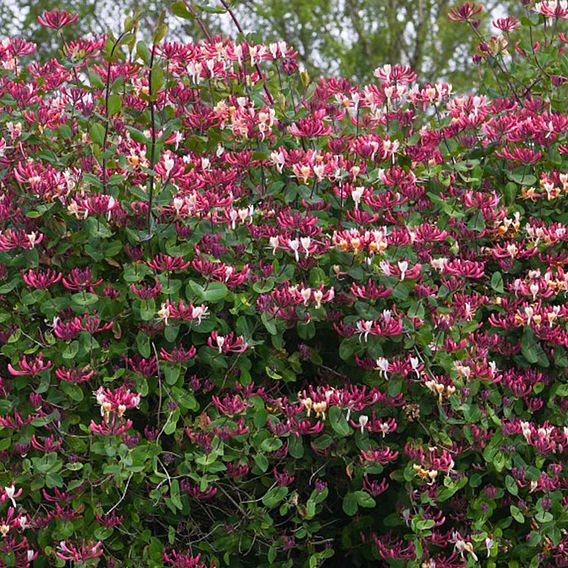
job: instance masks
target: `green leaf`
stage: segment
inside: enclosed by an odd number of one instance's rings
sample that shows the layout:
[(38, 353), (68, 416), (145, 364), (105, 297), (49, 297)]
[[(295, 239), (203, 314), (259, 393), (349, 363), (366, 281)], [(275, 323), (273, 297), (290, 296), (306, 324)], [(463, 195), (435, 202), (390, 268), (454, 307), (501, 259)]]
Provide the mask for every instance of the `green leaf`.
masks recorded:
[(222, 14), (226, 13), (226, 10), (222, 7), (221, 6), (215, 7), (204, 5), (203, 4), (198, 6), (201, 11), (212, 14)]
[(445, 501), (451, 497), (468, 483), (468, 477), (464, 476), (455, 482), (449, 481), (450, 485), (439, 489), (437, 493), (437, 501), (441, 502)]
[(163, 369), (164, 374), (166, 382), (169, 386), (174, 385), (177, 381), (180, 375), (181, 369), (181, 365), (177, 364), (178, 365), (165, 365)]
[(159, 21), (152, 36), (152, 40), (154, 44), (159, 44), (163, 40), (166, 35), (167, 31), (167, 25), (163, 21), (161, 16)]
[[(169, 416), (167, 422), (164, 427), (164, 433), (167, 435), (171, 435), (176, 431), (177, 425), (178, 420), (180, 415), (179, 408), (178, 408)], [(212, 454), (207, 455), (211, 456)]]
[(203, 292), (204, 301), (208, 303), (216, 303), (222, 301), (227, 296), (228, 292), (228, 288), (224, 283), (220, 282), (211, 282)]
[(105, 128), (101, 124), (97, 123), (93, 123), (90, 129), (90, 135), (92, 142), (101, 146), (103, 145), (104, 141), (105, 132)]
[(503, 193), (505, 198), (505, 203), (508, 205), (512, 205), (515, 201), (516, 196), (518, 192), (518, 185), (512, 182), (508, 182), (505, 186)]
[(62, 124), (59, 128), (60, 135), (64, 138), (72, 138), (73, 134), (72, 129), (66, 124)]
[(151, 349), (150, 342), (148, 336), (142, 332), (138, 332), (136, 339), (136, 345), (141, 356), (146, 358), (151, 356)]
[(339, 436), (343, 437), (347, 436), (351, 433), (351, 429), (349, 425), (345, 416), (340, 408), (336, 406), (332, 406), (329, 410), (329, 415), (328, 420), (331, 425), (333, 429)]
[(530, 327), (526, 327), (521, 340), (521, 351), (523, 355), (528, 362), (532, 364), (537, 363), (539, 359), (539, 355), (538, 348), (541, 346), (537, 340), (533, 331)]
[(164, 336), (167, 341), (171, 343), (175, 342), (180, 330), (180, 326), (178, 325), (169, 325), (165, 327), (164, 332)]
[(506, 175), (511, 181), (516, 183), (520, 185), (529, 186), (533, 186), (537, 182), (537, 178), (531, 174), (527, 174), (524, 167), (511, 172), (512, 171), (506, 171)]
[(179, 485), (179, 480), (175, 479), (171, 481), (170, 490), (170, 498), (172, 503), (177, 509), (182, 510), (183, 506), (181, 499)]
[(275, 282), (274, 278), (270, 277), (265, 280), (260, 279), (253, 284), (253, 290), (258, 293), (266, 293), (271, 291), (274, 287)]
[(282, 440), (278, 438), (268, 438), (263, 440), (260, 446), (260, 450), (264, 452), (271, 453), (279, 449), (283, 444)]
[(72, 359), (77, 355), (80, 346), (78, 341), (74, 340), (76, 341), (73, 341), (69, 344), (65, 345), (64, 349), (62, 351), (62, 357), (65, 359)]
[(524, 524), (525, 520), (524, 516), (518, 507), (514, 505), (510, 505), (510, 511), (513, 518), (519, 523)]
[(80, 386), (66, 381), (61, 381), (60, 386), (61, 390), (70, 398), (78, 402), (82, 401), (84, 397), (83, 391)]
[(140, 300), (140, 316), (143, 321), (149, 321), (153, 319), (156, 312), (155, 302), (152, 298), (151, 300)]
[(41, 427), (46, 425), (53, 421), (54, 418), (60, 414), (53, 412), (49, 414), (50, 415), (40, 417), (35, 419), (31, 422), (31, 425), (35, 427)]
[(164, 81), (164, 74), (162, 69), (157, 64), (152, 68), (151, 77), (151, 81), (152, 95), (156, 95), (163, 85)]
[(99, 299), (97, 295), (93, 293), (83, 292), (79, 292), (71, 296), (73, 302), (80, 306), (88, 306), (97, 303)]
[(504, 291), (504, 283), (503, 278), (500, 272), (495, 272), (492, 276), (491, 281), (491, 285), (492, 289), (499, 293), (503, 293)]
[(199, 406), (193, 394), (182, 388), (173, 386), (172, 391), (173, 399), (179, 404), (182, 409), (192, 410), (194, 411), (198, 410)]
[(347, 361), (352, 357), (355, 350), (355, 345), (351, 338), (343, 340), (340, 345), (339, 350), (339, 356), (342, 360)]
[(119, 113), (121, 109), (122, 105), (121, 97), (117, 94), (110, 94), (108, 101), (108, 111), (109, 117)]
[(267, 471), (269, 465), (268, 460), (264, 454), (257, 454), (254, 458), (256, 464), (259, 468), (263, 472)]
[(357, 513), (358, 509), (358, 501), (355, 493), (350, 492), (346, 494), (343, 500), (342, 507), (344, 512), (349, 516), (353, 516)]
[(517, 495), (518, 493), (518, 486), (513, 477), (509, 475), (507, 475), (505, 479), (505, 485), (508, 491), (513, 495)]
[(63, 480), (62, 476), (58, 473), (51, 471), (46, 474), (46, 485), (48, 488), (61, 487), (63, 486)]
[(16, 288), (20, 281), (20, 279), (19, 278), (15, 278), (8, 283), (1, 285), (0, 288), (0, 294), (6, 294), (10, 292), (15, 288)]
[(261, 316), (261, 320), (265, 327), (268, 332), (272, 335), (276, 335), (277, 333), (277, 329), (275, 324), (274, 319), (272, 316), (268, 316), (266, 312), (263, 312)]
[(288, 493), (288, 489), (289, 488), (285, 487), (278, 486), (271, 489), (264, 495), (262, 499), (262, 503), (267, 507), (272, 509), (277, 506)]
[(195, 17), (189, 10), (187, 6), (183, 0), (174, 3), (171, 7), (172, 13), (178, 17), (185, 19), (195, 19)]
[(304, 449), (303, 442), (301, 437), (291, 436), (289, 442), (289, 453), (293, 458), (297, 459), (301, 459), (304, 455)]
[(376, 502), (371, 496), (370, 494), (365, 491), (360, 490), (355, 492), (354, 494), (356, 498), (357, 502), (360, 507), (368, 508), (372, 508), (376, 506)]
[(99, 74), (94, 71), (95, 70), (89, 69), (88, 71), (89, 81), (90, 85), (94, 88), (100, 89), (105, 87), (105, 85)]

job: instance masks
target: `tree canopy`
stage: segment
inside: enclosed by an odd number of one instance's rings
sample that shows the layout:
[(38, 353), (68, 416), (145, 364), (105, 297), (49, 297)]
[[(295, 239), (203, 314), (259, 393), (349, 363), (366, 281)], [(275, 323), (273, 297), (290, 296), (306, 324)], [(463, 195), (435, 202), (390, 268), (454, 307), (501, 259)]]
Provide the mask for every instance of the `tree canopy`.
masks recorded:
[[(452, 3), (448, 0), (240, 0), (232, 3), (231, 7), (246, 31), (252, 33), (257, 41), (285, 40), (298, 51), (298, 59), (313, 76), (338, 74), (359, 81), (370, 80), (372, 67), (385, 64), (406, 64), (411, 66), (423, 81), (432, 81), (442, 78), (449, 80), (456, 88), (472, 88), (478, 81), (471, 55), (472, 47), (478, 40), (475, 34), (452, 25), (446, 16)], [(0, 21), (4, 23), (0, 33), (19, 35), (37, 44), (45, 57), (54, 55), (58, 43), (38, 23), (37, 18), (44, 10), (58, 8), (74, 11), (81, 16), (72, 32), (100, 34), (110, 29), (119, 30), (122, 14), (139, 11), (141, 31), (150, 34), (163, 10), (168, 13), (168, 39), (184, 41), (203, 38), (203, 32), (195, 21), (181, 20), (171, 16), (170, 8), (180, 1), (159, 2), (152, 0), (76, 0), (69, 2), (46, 0), (22, 0), (17, 3), (0, 5)], [(222, 5), (217, 1), (191, 2), (186, 3), (197, 10), (213, 36), (223, 32), (232, 35), (236, 31), (227, 17), (222, 15)], [(519, 2), (512, 0), (487, 0), (480, 22), (480, 31), (491, 31), (489, 14), (514, 13), (520, 9)], [(67, 36), (72, 31), (65, 29), (60, 32)]]

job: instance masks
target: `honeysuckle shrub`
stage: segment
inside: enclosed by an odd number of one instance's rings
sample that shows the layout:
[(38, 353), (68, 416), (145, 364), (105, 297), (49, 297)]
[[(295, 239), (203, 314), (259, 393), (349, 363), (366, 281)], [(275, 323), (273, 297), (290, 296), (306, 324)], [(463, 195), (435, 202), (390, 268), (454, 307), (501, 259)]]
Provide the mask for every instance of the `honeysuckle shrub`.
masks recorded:
[[(565, 2), (526, 3), (525, 18), (497, 18), (494, 38), (481, 38), (475, 57), (486, 76), (487, 92), (454, 95), (448, 84), (422, 85), (409, 67), (379, 66), (374, 83), (360, 87), (342, 79), (312, 80), (298, 70), (293, 49), (283, 43), (264, 45), (218, 37), (187, 45), (167, 43), (161, 21), (150, 46), (136, 37), (136, 22), (128, 18), (120, 36), (81, 38), (63, 45), (58, 60), (34, 61), (34, 45), (14, 37), (0, 42), (0, 343), (0, 549), (3, 566), (175, 566), (179, 567), (406, 566), (567, 566), (567, 421), (567, 155)], [(450, 18), (475, 30), (480, 5), (466, 4), (452, 9)], [(73, 24), (73, 13), (48, 12), (41, 23), (54, 31)], [(177, 2), (175, 14), (192, 18), (189, 7)]]

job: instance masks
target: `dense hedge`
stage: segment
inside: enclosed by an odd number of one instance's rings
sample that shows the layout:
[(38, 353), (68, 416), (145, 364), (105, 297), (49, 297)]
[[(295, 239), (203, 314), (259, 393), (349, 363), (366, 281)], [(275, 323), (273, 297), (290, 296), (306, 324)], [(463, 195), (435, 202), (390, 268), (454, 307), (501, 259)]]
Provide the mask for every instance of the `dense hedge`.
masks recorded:
[[(283, 43), (263, 45), (217, 38), (186, 45), (164, 42), (165, 26), (159, 22), (152, 46), (138, 40), (133, 19), (119, 37), (82, 38), (62, 46), (59, 60), (34, 61), (35, 46), (17, 37), (0, 41), (0, 454), (0, 553), (3, 566), (62, 566), (66, 565), (207, 567), (378, 566), (567, 566), (568, 331), (567, 116), (566, 2), (525, 2), (526, 17), (495, 20), (496, 37), (481, 39), (475, 58), (486, 78), (486, 93), (453, 95), (449, 84), (421, 85), (410, 68), (386, 65), (375, 70), (376, 82), (359, 87), (342, 78), (313, 81), (298, 69), (292, 49)], [(456, 25), (476, 27), (477, 5), (467, 3), (449, 12)], [(40, 22), (54, 32), (74, 22), (71, 13), (46, 12)], [(178, 1), (173, 10), (180, 17), (199, 17)]]

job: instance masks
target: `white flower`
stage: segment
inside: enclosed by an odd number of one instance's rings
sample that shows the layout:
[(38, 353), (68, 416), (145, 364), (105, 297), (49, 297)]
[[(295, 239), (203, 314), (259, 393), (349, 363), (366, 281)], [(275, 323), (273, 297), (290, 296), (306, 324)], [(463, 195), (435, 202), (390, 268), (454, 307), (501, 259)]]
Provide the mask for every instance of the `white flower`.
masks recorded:
[(219, 335), (217, 335), (216, 340), (216, 341), (218, 348), (219, 353), (222, 353), (223, 347), (225, 343), (226, 339), (225, 336)]
[(270, 246), (273, 250), (273, 254), (275, 254), (279, 244), (279, 240), (278, 236), (273, 236), (269, 238), (269, 244)]
[(361, 339), (361, 335), (364, 335), (364, 339), (366, 342), (368, 338), (368, 334), (372, 331), (373, 321), (368, 321), (360, 320), (357, 324), (356, 328), (358, 333), (359, 333), (359, 339)]
[(7, 497), (11, 500), (13, 507), (16, 507), (16, 502), (14, 498), (14, 497), (16, 490), (15, 486), (12, 484), (11, 486), (5, 487), (4, 488), (5, 493)]
[(36, 233), (32, 232), (27, 234), (27, 237), (30, 244), (31, 248), (35, 248), (34, 247), (37, 240), (37, 237)]
[(462, 540), (457, 540), (455, 544), (455, 549), (460, 555), (463, 560), (464, 558), (464, 551), (470, 554), (477, 563), (478, 559), (473, 549), (473, 544), (470, 542), (466, 542)]
[(388, 380), (389, 360), (383, 357), (380, 357), (375, 361), (377, 366), (377, 370), (379, 370), (385, 379)]
[(307, 412), (307, 416), (309, 417), (312, 409), (313, 407), (313, 402), (311, 398), (307, 397), (303, 399), (302, 398), (301, 402)]
[(364, 415), (360, 415), (359, 418), (358, 422), (362, 435), (364, 432), (364, 430), (369, 420), (368, 416)]
[(301, 237), (300, 240), (301, 245), (305, 252), (306, 256), (308, 256), (310, 252), (311, 238), (312, 237)]
[(418, 368), (420, 364), (420, 362), (418, 358), (416, 357), (410, 357), (410, 364), (413, 371), (419, 376), (419, 373)]
[(387, 422), (383, 422), (382, 424), (381, 422), (379, 428), (382, 433), (382, 437), (385, 438), (386, 434), (389, 433), (390, 428), (388, 423)]
[(161, 321), (162, 319), (167, 327), (168, 324), (168, 318), (170, 317), (171, 313), (170, 307), (165, 303), (161, 304), (161, 308), (158, 312), (158, 316)]
[(365, 187), (361, 186), (352, 190), (351, 194), (352, 198), (355, 203), (355, 209), (358, 209), (359, 207), (360, 202), (365, 190)]
[(202, 306), (194, 306), (192, 309), (192, 319), (197, 319), (199, 325), (200, 323), (201, 325), (202, 318), (206, 317), (207, 315), (208, 309), (209, 308), (204, 305), (200, 305)]
[(323, 298), (323, 293), (321, 290), (317, 290), (313, 292), (313, 296), (316, 306), (316, 308), (320, 308), (321, 306), (321, 302)]
[(398, 261), (398, 267), (400, 271), (400, 279), (402, 282), (405, 278), (405, 275), (408, 269), (409, 265), (410, 264), (406, 261)]
[(299, 239), (295, 238), (296, 239), (288, 239), (288, 244), (290, 248), (294, 253), (294, 255), (296, 262), (299, 262), (299, 249), (300, 243)]

